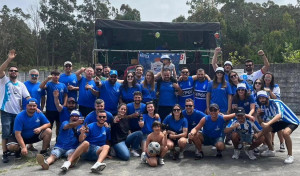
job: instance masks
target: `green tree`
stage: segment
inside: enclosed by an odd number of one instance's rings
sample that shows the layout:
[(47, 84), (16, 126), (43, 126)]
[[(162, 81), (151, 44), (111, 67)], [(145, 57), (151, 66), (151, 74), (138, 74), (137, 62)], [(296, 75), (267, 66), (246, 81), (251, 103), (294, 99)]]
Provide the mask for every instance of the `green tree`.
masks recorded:
[(140, 13), (137, 9), (133, 9), (127, 4), (122, 4), (119, 11), (116, 8), (115, 11), (116, 15), (115, 19), (120, 20), (127, 20), (138, 21), (142, 20), (140, 18)]

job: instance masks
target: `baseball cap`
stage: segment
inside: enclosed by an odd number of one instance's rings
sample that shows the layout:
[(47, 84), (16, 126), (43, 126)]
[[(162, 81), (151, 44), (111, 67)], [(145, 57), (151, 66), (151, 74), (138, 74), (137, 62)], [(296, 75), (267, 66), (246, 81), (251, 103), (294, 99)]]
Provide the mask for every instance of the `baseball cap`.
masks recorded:
[(238, 107), (236, 110), (236, 115), (245, 115), (245, 111), (243, 107)]
[(72, 66), (72, 62), (68, 61), (66, 61), (65, 63), (64, 61), (64, 66), (66, 66), (68, 64)]
[(230, 66), (233, 67), (233, 65), (231, 61), (227, 61), (224, 63), (224, 67), (226, 64), (232, 65)]
[(81, 113), (77, 110), (72, 110), (70, 114), (70, 116), (81, 116)]
[(238, 83), (237, 86), (237, 90), (244, 89), (246, 90), (247, 88), (246, 89), (246, 84), (244, 83)]
[(224, 72), (224, 68), (222, 67), (217, 67), (216, 71), (214, 72), (219, 72), (217, 71), (221, 72), (219, 71)]
[(162, 55), (161, 58), (161, 60), (168, 59), (170, 60), (171, 59), (169, 55)]
[(110, 75), (117, 75), (118, 77), (118, 72), (115, 70), (111, 70), (110, 73)]
[(31, 98), (26, 101), (26, 105), (31, 104), (37, 104), (37, 99), (33, 98)]
[(219, 110), (219, 106), (217, 104), (213, 103), (214, 104), (210, 104), (209, 108), (214, 108)]
[(263, 90), (262, 90), (258, 92), (257, 93), (257, 98), (262, 97), (269, 98), (267, 92)]
[(76, 101), (73, 97), (69, 97), (67, 100), (67, 102), (68, 102), (72, 101), (76, 103)]

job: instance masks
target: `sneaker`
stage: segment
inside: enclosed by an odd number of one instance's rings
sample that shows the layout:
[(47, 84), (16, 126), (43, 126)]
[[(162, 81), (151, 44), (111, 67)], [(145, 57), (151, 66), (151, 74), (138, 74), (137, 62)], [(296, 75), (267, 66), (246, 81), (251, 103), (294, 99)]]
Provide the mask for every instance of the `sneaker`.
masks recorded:
[(274, 157), (275, 156), (275, 152), (270, 150), (267, 150), (263, 152), (262, 151), (261, 156), (270, 157)]
[(292, 164), (294, 161), (294, 157), (289, 155), (287, 155), (287, 157), (284, 161), (285, 164)]
[(211, 150), (216, 150), (216, 147), (214, 146), (212, 146)]
[(73, 166), (77, 165), (78, 161), (79, 163), (80, 157), (81, 156), (78, 157), (72, 162), (70, 167), (75, 167)]
[(195, 153), (195, 160), (198, 160), (203, 158), (204, 156), (203, 151), (200, 151), (199, 153), (198, 149)]
[(63, 165), (62, 164), (61, 168), (63, 171), (67, 171), (71, 165), (71, 162), (69, 161), (65, 161)]
[(184, 157), (184, 156), (183, 152), (179, 152), (179, 156), (178, 157), (179, 159), (183, 159)]
[(42, 168), (45, 170), (48, 170), (49, 169), (49, 165), (42, 154), (37, 154), (36, 159), (39, 165), (43, 167)]
[(259, 147), (259, 151), (263, 152), (264, 151), (268, 150), (268, 146), (266, 145), (261, 145), (263, 146)]
[(222, 158), (222, 151), (217, 150), (216, 158), (217, 157), (218, 158)]
[(225, 145), (232, 145), (232, 144), (231, 140), (226, 140), (225, 143)]
[(17, 159), (21, 159), (21, 148), (19, 151), (15, 152), (15, 158)]
[(240, 151), (239, 149), (234, 149), (234, 154), (232, 155), (232, 159), (239, 159)]
[(239, 143), (238, 145), (238, 149), (241, 150), (243, 148), (243, 144)]
[(49, 154), (49, 150), (51, 149), (47, 148), (46, 150), (41, 150), (40, 153), (41, 154), (45, 156), (43, 157), (47, 156), (51, 156)]
[(96, 162), (91, 168), (91, 171), (94, 173), (98, 173), (96, 172), (103, 171), (105, 169), (106, 165), (105, 163)]
[(253, 150), (245, 150), (246, 155), (250, 158), (248, 159), (255, 160), (256, 159), (256, 155), (255, 157), (254, 152)]
[(159, 157), (158, 160), (158, 164), (160, 165), (164, 165), (165, 163), (164, 164), (164, 159)]
[(279, 152), (285, 152), (285, 148), (284, 143), (281, 143), (280, 146)]
[(140, 155), (136, 150), (132, 149), (131, 152), (131, 154), (135, 157), (139, 157)]
[(2, 161), (4, 163), (8, 163), (9, 161), (8, 156), (8, 152), (6, 151), (7, 152), (3, 152)]
[(30, 151), (35, 151), (33, 152), (39, 151), (35, 148), (34, 147), (31, 143), (30, 146), (29, 144), (27, 148), (29, 152)]
[(144, 151), (141, 155), (141, 163), (147, 163), (146, 157), (146, 153)]

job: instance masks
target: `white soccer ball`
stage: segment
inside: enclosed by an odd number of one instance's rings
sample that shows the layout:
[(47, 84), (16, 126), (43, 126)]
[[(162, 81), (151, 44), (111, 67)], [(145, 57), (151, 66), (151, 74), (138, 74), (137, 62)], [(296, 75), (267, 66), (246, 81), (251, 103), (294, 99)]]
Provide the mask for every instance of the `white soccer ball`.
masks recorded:
[(160, 144), (157, 142), (151, 142), (150, 144), (149, 142), (148, 149), (148, 153), (152, 155), (159, 155), (160, 153)]

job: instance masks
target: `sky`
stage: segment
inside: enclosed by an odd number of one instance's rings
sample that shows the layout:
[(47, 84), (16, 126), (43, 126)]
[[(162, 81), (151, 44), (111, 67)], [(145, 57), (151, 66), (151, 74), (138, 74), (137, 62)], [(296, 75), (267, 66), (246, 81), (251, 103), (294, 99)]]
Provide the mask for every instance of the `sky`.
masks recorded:
[[(142, 21), (150, 21), (169, 22), (181, 15), (188, 17), (189, 6), (185, 5), (187, 0), (110, 0), (110, 3), (115, 7), (120, 8), (121, 4), (128, 4), (131, 8), (135, 8), (140, 11)], [(28, 13), (29, 8), (32, 6), (38, 6), (40, 0), (0, 0), (0, 7), (6, 5), (12, 9), (16, 7), (22, 7), (23, 11)], [(291, 4), (295, 5), (298, 0), (272, 0), (276, 3), (282, 5)], [(261, 3), (263, 2), (267, 2), (267, 0), (245, 0), (248, 2), (257, 2)], [(83, 0), (77, 0), (80, 4)]]

